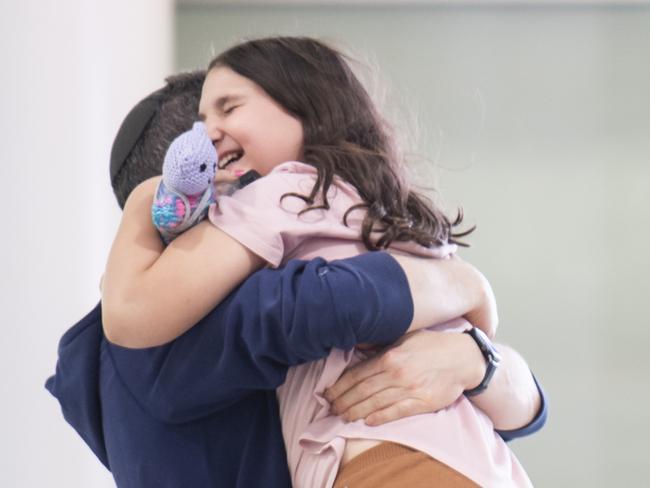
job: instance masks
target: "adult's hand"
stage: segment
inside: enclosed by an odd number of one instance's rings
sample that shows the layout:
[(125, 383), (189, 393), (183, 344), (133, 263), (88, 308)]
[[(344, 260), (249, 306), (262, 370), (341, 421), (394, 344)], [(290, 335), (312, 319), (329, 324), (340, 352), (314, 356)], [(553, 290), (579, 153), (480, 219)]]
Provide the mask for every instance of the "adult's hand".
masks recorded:
[(485, 362), (473, 339), (467, 334), (438, 332), (427, 330), (421, 330), (407, 335), (384, 351), (346, 371), (325, 393), (325, 397), (332, 403), (332, 413), (340, 415), (347, 421), (362, 419), (369, 425), (377, 425), (408, 416), (440, 410), (454, 403), (464, 391), (479, 384), (485, 372)]

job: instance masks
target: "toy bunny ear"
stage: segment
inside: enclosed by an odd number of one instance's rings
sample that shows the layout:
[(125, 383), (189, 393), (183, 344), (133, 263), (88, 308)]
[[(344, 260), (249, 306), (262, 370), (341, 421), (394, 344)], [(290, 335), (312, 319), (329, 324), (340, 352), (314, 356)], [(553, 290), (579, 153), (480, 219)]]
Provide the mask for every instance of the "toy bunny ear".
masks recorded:
[(201, 141), (201, 143), (208, 143), (213, 147), (213, 141), (209, 137), (207, 132), (207, 128), (204, 122), (200, 121), (195, 121), (190, 132), (193, 134), (193, 138), (194, 142)]
[(163, 165), (163, 180), (167, 186), (177, 192), (187, 195), (194, 195), (203, 193), (213, 180), (217, 155), (214, 145), (208, 136), (204, 122), (195, 122), (191, 130), (180, 135), (173, 141), (168, 150)]
[(207, 137), (207, 129), (204, 122), (200, 121), (196, 121), (193, 125), (192, 130), (195, 131), (195, 130), (205, 132), (205, 133)]

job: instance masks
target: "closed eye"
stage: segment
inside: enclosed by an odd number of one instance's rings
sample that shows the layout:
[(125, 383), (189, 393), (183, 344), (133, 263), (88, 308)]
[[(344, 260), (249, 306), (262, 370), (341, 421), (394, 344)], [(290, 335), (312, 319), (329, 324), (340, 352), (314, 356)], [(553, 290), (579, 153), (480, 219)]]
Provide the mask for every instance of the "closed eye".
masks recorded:
[(234, 105), (227, 108), (224, 108), (223, 112), (224, 114), (228, 114), (232, 113), (235, 109), (239, 107), (239, 105)]

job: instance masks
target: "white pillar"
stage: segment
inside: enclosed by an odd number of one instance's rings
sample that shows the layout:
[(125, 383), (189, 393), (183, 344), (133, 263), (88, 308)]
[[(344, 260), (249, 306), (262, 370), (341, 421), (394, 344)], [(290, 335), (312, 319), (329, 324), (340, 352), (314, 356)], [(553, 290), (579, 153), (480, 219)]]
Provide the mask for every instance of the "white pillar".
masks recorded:
[(112, 237), (120, 215), (109, 184), (109, 157), (112, 140), (124, 115), (143, 96), (161, 86), (173, 67), (173, 0), (1, 0), (0, 5), (0, 199), (0, 367), (0, 486), (95, 487), (114, 486), (111, 477), (62, 418), (58, 404), (42, 386), (54, 369), (57, 342), (62, 333), (99, 301), (98, 285)]

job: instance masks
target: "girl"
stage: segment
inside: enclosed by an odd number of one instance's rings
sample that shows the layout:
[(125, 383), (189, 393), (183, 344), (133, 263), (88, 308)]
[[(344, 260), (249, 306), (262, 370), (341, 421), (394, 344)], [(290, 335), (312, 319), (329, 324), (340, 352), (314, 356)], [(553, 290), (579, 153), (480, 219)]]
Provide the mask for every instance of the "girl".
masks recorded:
[[(172, 340), (197, 322), (249, 274), (267, 263), (275, 267), (293, 258), (325, 257), (331, 260), (367, 251), (389, 248), (429, 257), (449, 258), (458, 244), (451, 228), (460, 223), (460, 216), (454, 223), (408, 188), (402, 176), (402, 163), (389, 132), (367, 94), (340, 53), (315, 40), (303, 38), (274, 38), (251, 41), (231, 48), (211, 62), (203, 88), (199, 111), (219, 155), (219, 172), (236, 177), (252, 169), (264, 177), (229, 197), (222, 197), (210, 211), (210, 222), (203, 222), (178, 238), (164, 250), (148, 215), (157, 179), (143, 183), (130, 197), (108, 261), (103, 292), (103, 317), (107, 338), (118, 343), (128, 340), (130, 346), (152, 346)], [(390, 460), (398, 477), (384, 482), (427, 486), (432, 472), (442, 468), (458, 486), (527, 486), (531, 484), (515, 457), (494, 432), (490, 420), (463, 396), (450, 408), (434, 414), (421, 415), (375, 427), (330, 415), (322, 393), (348, 366), (358, 360), (354, 353), (334, 350), (328, 359), (293, 368), (278, 392), (286, 447), (294, 486), (303, 487), (333, 486), (342, 459), (359, 461), (361, 452)], [(444, 323), (467, 312), (452, 304), (439, 310), (436, 323)], [(406, 454), (410, 464), (413, 453), (424, 470), (399, 467)], [(448, 329), (467, 329), (467, 323), (461, 320), (444, 325)], [(340, 472), (339, 484), (347, 480), (349, 463)], [(404, 453), (397, 444), (413, 448)]]

